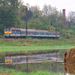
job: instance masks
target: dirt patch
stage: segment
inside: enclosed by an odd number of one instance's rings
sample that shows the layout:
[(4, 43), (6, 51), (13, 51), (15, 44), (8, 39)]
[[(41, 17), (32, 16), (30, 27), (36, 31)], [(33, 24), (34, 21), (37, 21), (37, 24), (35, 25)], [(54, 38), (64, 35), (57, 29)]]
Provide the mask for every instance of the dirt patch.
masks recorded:
[(25, 46), (30, 45), (28, 44), (30, 43), (26, 42), (22, 45)]
[(33, 42), (37, 41), (37, 42), (41, 39), (26, 39), (26, 41)]
[(64, 56), (64, 63), (69, 64), (75, 64), (75, 47), (72, 48), (68, 50), (63, 54)]

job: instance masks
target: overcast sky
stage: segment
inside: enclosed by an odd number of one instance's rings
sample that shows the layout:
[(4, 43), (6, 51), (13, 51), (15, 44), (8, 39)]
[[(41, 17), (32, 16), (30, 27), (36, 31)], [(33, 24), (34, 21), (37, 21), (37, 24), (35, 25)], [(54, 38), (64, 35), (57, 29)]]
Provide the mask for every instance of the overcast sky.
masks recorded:
[(44, 4), (50, 5), (49, 4), (53, 7), (56, 7), (58, 11), (62, 11), (62, 9), (66, 9), (66, 15), (68, 15), (69, 11), (75, 11), (75, 0), (21, 0), (25, 3), (23, 4), (29, 3), (31, 7), (32, 6), (37, 5), (38, 6), (42, 9)]

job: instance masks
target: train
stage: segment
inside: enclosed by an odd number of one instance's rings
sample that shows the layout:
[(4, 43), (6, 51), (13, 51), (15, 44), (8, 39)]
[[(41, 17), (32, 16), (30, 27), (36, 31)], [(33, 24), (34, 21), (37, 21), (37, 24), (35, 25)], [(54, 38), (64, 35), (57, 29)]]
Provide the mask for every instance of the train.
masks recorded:
[(12, 27), (14, 28), (5, 28), (4, 31), (4, 37), (7, 38), (24, 38), (28, 37), (37, 38), (51, 38), (56, 39), (54, 38), (58, 39), (59, 37), (59, 32), (57, 31), (43, 30), (29, 29), (27, 29), (27, 35), (26, 33), (26, 29), (20, 28), (16, 28)]

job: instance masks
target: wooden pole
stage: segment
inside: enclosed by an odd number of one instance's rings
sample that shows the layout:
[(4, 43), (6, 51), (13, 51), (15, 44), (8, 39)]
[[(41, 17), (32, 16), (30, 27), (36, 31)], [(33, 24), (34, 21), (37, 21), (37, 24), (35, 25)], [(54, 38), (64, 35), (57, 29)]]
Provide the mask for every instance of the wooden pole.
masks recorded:
[(27, 36), (27, 23), (28, 21), (26, 16), (26, 18), (26, 38)]
[(26, 9), (26, 38), (27, 36), (27, 29), (28, 17), (28, 11), (27, 7), (25, 7)]

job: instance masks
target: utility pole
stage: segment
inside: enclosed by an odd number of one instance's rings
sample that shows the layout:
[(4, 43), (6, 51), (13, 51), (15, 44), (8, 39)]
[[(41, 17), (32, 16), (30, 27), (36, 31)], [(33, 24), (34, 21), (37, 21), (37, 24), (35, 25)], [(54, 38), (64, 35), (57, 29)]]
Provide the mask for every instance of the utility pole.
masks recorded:
[(26, 6), (25, 5), (26, 13), (26, 38), (27, 36), (27, 29), (28, 17), (27, 18), (28, 14), (27, 15), (28, 10)]
[(17, 23), (16, 20), (14, 24), (15, 30), (15, 39), (16, 37), (16, 27)]
[(26, 38), (27, 36), (27, 24), (28, 20), (26, 16)]
[[(55, 28), (56, 32), (56, 40), (57, 38), (57, 23), (56, 25), (56, 30)], [(57, 22), (57, 18), (56, 21)]]
[(57, 24), (56, 26), (56, 40), (57, 38)]

